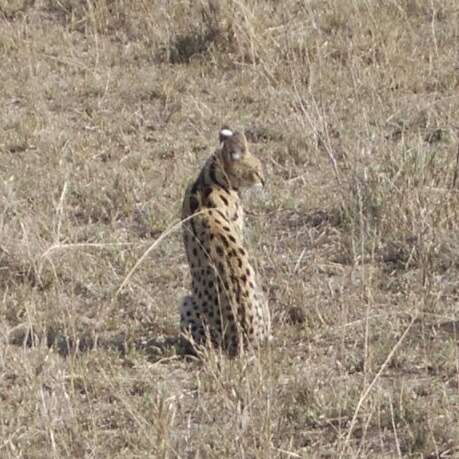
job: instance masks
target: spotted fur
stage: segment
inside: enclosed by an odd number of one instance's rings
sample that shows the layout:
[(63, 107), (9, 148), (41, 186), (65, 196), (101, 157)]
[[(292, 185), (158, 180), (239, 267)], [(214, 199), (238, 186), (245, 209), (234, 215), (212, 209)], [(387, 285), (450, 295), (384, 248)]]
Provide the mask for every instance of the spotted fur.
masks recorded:
[(239, 194), (240, 189), (249, 187), (258, 183), (265, 184), (261, 163), (249, 150), (246, 138), (243, 134), (225, 128), (220, 131), (220, 147), (207, 161), (196, 180), (187, 187), (183, 204), (182, 219), (195, 215), (183, 224), (183, 238), (192, 280), (192, 295), (185, 298), (181, 307), (181, 329), (184, 335), (190, 336), (193, 344), (203, 344), (210, 341), (214, 346), (221, 347), (233, 355), (239, 352), (249, 344), (257, 344), (269, 336), (270, 322), (268, 306), (258, 285), (256, 274), (250, 262), (249, 255), (244, 245), (243, 234), (243, 211)]

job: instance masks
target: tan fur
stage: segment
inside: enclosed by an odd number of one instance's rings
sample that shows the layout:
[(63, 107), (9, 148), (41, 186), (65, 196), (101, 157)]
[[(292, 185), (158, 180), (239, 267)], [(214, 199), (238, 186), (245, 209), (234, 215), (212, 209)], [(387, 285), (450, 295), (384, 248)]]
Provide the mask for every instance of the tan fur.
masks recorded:
[(184, 242), (192, 278), (192, 295), (185, 298), (181, 310), (181, 330), (190, 335), (195, 344), (204, 344), (209, 336), (214, 346), (221, 346), (231, 354), (236, 354), (249, 343), (256, 344), (269, 335), (270, 321), (268, 308), (262, 293), (257, 284), (256, 276), (243, 242), (243, 212), (238, 190), (260, 183), (265, 184), (261, 163), (249, 150), (245, 136), (237, 132), (226, 138), (222, 138), (221, 147), (209, 158), (195, 182), (187, 187), (183, 204), (182, 219), (197, 214), (185, 223), (183, 229)]

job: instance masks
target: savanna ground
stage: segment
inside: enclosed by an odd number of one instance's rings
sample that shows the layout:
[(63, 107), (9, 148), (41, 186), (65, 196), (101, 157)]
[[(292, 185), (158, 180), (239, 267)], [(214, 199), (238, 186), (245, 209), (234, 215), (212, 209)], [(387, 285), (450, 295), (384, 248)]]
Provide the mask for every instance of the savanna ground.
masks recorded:
[[(0, 0), (0, 287), (0, 457), (47, 458), (185, 457), (213, 458), (458, 457), (459, 431), (459, 59), (459, 6), (456, 0), (318, 1), (254, 1)], [(210, 352), (203, 361), (188, 360), (177, 352), (178, 303), (189, 290), (189, 275), (178, 227), (167, 233), (178, 222), (184, 188), (216, 146), (218, 130), (223, 123), (245, 130), (266, 169), (268, 184), (263, 192), (246, 193), (247, 235), (270, 304), (274, 325), (274, 341), (257, 355), (230, 360)]]

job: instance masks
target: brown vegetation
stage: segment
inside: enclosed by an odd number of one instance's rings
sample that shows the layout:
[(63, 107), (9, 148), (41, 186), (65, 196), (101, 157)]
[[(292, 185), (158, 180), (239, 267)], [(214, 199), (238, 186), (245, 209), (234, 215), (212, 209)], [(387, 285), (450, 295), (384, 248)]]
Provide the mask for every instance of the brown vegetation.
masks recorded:
[[(458, 1), (452, 0), (331, 1), (252, 1), (0, 0), (0, 233), (0, 456), (29, 458), (200, 457), (228, 458), (351, 457), (457, 457), (459, 432), (459, 146)], [(266, 168), (268, 184), (263, 194), (247, 193), (249, 239), (268, 295), (275, 326), (273, 343), (256, 356), (229, 360), (210, 352), (203, 362), (186, 360), (176, 353), (179, 301), (189, 290), (189, 274), (177, 224), (184, 188), (216, 145), (218, 129), (224, 123), (244, 130)]]

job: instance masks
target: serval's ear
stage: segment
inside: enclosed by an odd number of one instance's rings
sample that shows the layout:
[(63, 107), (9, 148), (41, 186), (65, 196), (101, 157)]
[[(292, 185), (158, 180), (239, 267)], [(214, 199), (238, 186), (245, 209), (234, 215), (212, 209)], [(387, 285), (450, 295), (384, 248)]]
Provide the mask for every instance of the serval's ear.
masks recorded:
[(237, 131), (236, 132), (232, 132), (231, 136), (226, 136), (221, 144), (222, 151), (227, 160), (233, 161), (237, 161), (241, 159), (247, 152), (247, 142), (245, 136), (241, 133)]
[(221, 146), (228, 138), (232, 137), (234, 133), (233, 132), (231, 129), (226, 126), (224, 126), (220, 129), (219, 134), (219, 141)]

